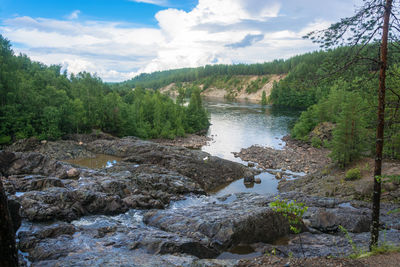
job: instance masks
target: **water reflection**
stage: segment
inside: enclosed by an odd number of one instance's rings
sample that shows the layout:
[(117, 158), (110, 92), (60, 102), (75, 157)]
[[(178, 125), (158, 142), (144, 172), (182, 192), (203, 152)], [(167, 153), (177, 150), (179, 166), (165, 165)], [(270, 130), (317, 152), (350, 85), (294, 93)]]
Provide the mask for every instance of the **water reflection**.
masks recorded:
[(246, 148), (255, 145), (268, 146), (278, 149), (282, 149), (285, 143), (280, 139), (289, 132), (289, 125), (294, 122), (299, 114), (299, 112), (288, 109), (276, 108), (269, 106), (263, 107), (258, 104), (238, 102), (221, 102), (221, 99), (206, 99), (204, 103), (211, 116), (211, 125), (207, 135), (213, 139), (208, 145), (202, 147), (202, 150), (216, 156), (237, 162), (245, 163), (239, 159), (233, 156), (232, 152), (239, 152), (241, 148)]
[(102, 154), (96, 154), (94, 158), (82, 158), (67, 160), (65, 160), (66, 162), (77, 165), (90, 168), (92, 169), (107, 168), (111, 167), (116, 163), (122, 159), (122, 158), (114, 156)]
[[(202, 150), (219, 157), (246, 165), (248, 164), (239, 158), (235, 158), (232, 152), (239, 152), (241, 148), (247, 148), (253, 145), (258, 145), (271, 147), (277, 149), (282, 149), (286, 143), (282, 141), (282, 137), (288, 134), (290, 125), (294, 123), (300, 113), (300, 111), (290, 109), (267, 106), (263, 107), (258, 104), (242, 102), (232, 102), (207, 98), (204, 103), (211, 116), (211, 125), (207, 136), (213, 139), (208, 145), (202, 147)], [(216, 194), (220, 196), (233, 193), (244, 192), (253, 192), (263, 194), (273, 194), (278, 192), (277, 187), (279, 181), (275, 179), (275, 175), (265, 172), (255, 176), (261, 180), (261, 184), (244, 184), (242, 179), (223, 185), (209, 193)]]
[(257, 184), (258, 183), (244, 184), (244, 179), (240, 179), (229, 184), (225, 184), (209, 193), (214, 194), (217, 196), (223, 196), (229, 194), (244, 192), (250, 192), (262, 194), (274, 194), (279, 192), (277, 188), (279, 180), (275, 179), (274, 175), (267, 172), (263, 172), (255, 176), (255, 178), (260, 178), (261, 183)]
[(226, 252), (221, 253), (217, 258), (218, 259), (244, 259), (257, 257), (262, 255), (262, 253), (260, 252), (255, 251), (251, 246), (247, 245), (239, 245), (230, 249)]

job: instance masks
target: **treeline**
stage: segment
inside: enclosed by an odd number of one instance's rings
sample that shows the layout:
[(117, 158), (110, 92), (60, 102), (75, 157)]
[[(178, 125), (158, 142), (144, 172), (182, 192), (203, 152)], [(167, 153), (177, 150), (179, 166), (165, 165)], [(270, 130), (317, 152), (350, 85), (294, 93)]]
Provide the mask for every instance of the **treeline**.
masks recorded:
[(150, 74), (144, 73), (139, 75), (132, 79), (122, 83), (113, 85), (117, 87), (123, 87), (127, 86), (133, 88), (139, 86), (147, 88), (157, 89), (176, 82), (191, 82), (206, 78), (222, 76), (245, 75), (258, 75), (281, 74), (286, 74), (300, 64), (307, 64), (307, 62), (315, 59), (313, 58), (323, 56), (326, 52), (314, 52), (296, 56), (286, 60), (281, 59), (270, 62), (253, 64), (243, 64), (225, 65), (221, 64), (217, 65), (210, 65), (194, 68), (186, 68), (171, 70), (154, 72)]
[(66, 73), (60, 73), (61, 66), (48, 66), (32, 61), (25, 55), (14, 55), (9, 42), (0, 35), (0, 144), (6, 144), (19, 139), (35, 136), (41, 139), (56, 139), (66, 134), (73, 133), (83, 133), (97, 129), (119, 136), (135, 135), (144, 138), (154, 138), (161, 137), (172, 138), (206, 129), (209, 125), (207, 113), (202, 105), (199, 91), (195, 91), (187, 108), (181, 103), (174, 103), (171, 99), (152, 90), (148, 90), (138, 87), (134, 90), (126, 87), (116, 91), (108, 84), (101, 81), (101, 79), (88, 73), (81, 73), (68, 77)]

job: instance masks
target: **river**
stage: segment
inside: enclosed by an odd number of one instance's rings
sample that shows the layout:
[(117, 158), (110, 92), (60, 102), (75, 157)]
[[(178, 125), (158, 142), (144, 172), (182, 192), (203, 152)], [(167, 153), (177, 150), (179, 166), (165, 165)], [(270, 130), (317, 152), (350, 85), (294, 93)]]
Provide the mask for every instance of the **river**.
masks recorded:
[[(212, 140), (206, 145), (202, 147), (202, 150), (215, 156), (248, 165), (239, 158), (234, 157), (233, 152), (239, 152), (241, 148), (246, 148), (253, 145), (268, 146), (277, 149), (282, 149), (286, 143), (281, 138), (288, 134), (290, 127), (298, 117), (300, 112), (292, 109), (278, 108), (270, 106), (263, 107), (259, 104), (246, 102), (234, 102), (221, 99), (209, 99), (204, 99), (204, 105), (210, 114), (211, 124), (207, 134)], [(220, 188), (215, 192), (218, 196), (239, 192), (253, 192), (261, 194), (273, 193), (277, 193), (277, 188), (278, 182), (273, 175), (267, 172), (264, 172), (256, 176), (261, 179), (261, 184), (244, 184), (242, 179)]]

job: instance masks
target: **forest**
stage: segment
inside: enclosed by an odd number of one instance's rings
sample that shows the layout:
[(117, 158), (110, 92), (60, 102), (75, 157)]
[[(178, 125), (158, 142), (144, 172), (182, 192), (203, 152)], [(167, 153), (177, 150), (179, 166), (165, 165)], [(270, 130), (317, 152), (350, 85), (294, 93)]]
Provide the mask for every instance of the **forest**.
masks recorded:
[(16, 140), (34, 136), (40, 139), (54, 140), (71, 133), (82, 133), (99, 130), (118, 136), (137, 136), (143, 138), (173, 138), (177, 136), (183, 136), (187, 133), (195, 133), (208, 128), (209, 124), (208, 115), (202, 105), (199, 91), (194, 90), (187, 106), (181, 101), (176, 103), (171, 99), (153, 90), (146, 90), (142, 87), (126, 87), (116, 90), (96, 76), (85, 72), (68, 76), (65, 72), (61, 74), (61, 67), (57, 65), (48, 66), (31, 60), (25, 55), (16, 56), (11, 48), (10, 42), (0, 35), (0, 145), (8, 144)]

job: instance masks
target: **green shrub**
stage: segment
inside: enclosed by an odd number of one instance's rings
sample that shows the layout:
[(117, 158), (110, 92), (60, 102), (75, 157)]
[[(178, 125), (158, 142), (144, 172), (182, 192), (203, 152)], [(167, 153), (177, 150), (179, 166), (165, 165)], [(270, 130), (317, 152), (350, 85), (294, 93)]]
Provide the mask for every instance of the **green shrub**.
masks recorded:
[(320, 138), (316, 136), (313, 136), (311, 140), (311, 145), (316, 148), (320, 148), (322, 144), (322, 142)]
[(0, 145), (6, 145), (11, 143), (11, 138), (10, 136), (2, 135), (0, 137)]
[(356, 180), (361, 178), (361, 172), (359, 168), (354, 168), (352, 169), (351, 169), (346, 172), (345, 179), (348, 180)]

